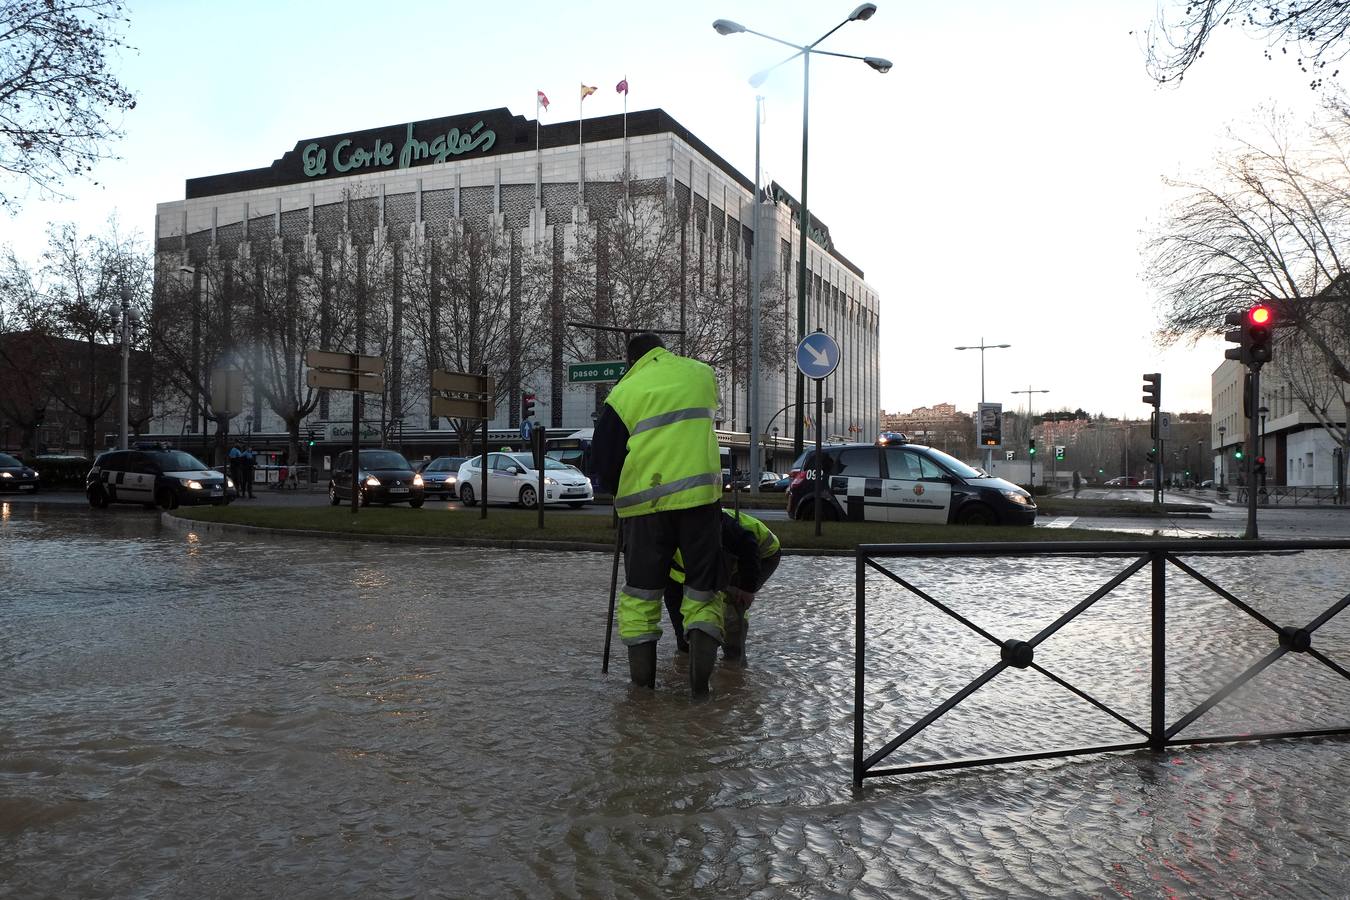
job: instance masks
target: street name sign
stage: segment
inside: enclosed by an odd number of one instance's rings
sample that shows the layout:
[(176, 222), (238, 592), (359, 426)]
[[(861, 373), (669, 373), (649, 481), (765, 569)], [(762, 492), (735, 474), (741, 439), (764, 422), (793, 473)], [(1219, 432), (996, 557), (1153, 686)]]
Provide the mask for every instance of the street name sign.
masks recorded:
[(468, 399), (452, 398), (436, 395), (431, 397), (431, 405), (430, 410), (432, 415), (450, 418), (471, 419), (490, 419), (491, 415), (488, 409), (488, 401), (484, 399)]
[(384, 380), (382, 376), (348, 371), (328, 371), (310, 368), (306, 373), (306, 385), (312, 388), (323, 388), (372, 393), (382, 393), (384, 389)]
[(431, 371), (431, 385), (433, 390), (441, 393), (431, 395), (431, 415), (452, 418), (490, 420), (496, 411), (493, 397), (495, 390), (495, 380), (491, 376), (442, 370)]
[(616, 382), (622, 378), (627, 369), (627, 364), (623, 361), (595, 361), (568, 365), (568, 383), (609, 383)]
[(310, 350), (305, 352), (305, 364), (312, 368), (345, 371), (353, 371), (372, 374), (382, 374), (386, 365), (383, 357), (347, 353)]
[(433, 370), (431, 374), (431, 386), (433, 390), (446, 392), (466, 394), (486, 394), (490, 395), (495, 392), (495, 382), (491, 376), (487, 376), (441, 370)]

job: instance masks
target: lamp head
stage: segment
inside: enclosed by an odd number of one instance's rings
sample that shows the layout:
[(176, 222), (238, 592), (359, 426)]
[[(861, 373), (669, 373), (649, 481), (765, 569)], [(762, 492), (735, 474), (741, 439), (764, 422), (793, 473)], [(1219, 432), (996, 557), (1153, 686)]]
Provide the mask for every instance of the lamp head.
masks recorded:
[(713, 22), (714, 29), (721, 35), (725, 36), (738, 33), (742, 33), (746, 30), (744, 26), (730, 20), (723, 19), (719, 19)]
[(856, 8), (849, 16), (849, 21), (864, 21), (869, 19), (874, 15), (877, 10), (877, 6), (872, 3), (864, 3)]
[(873, 57), (865, 57), (864, 62), (878, 72), (884, 74), (890, 71), (893, 66), (891, 61), (883, 58)]
[(753, 74), (749, 80), (750, 86), (757, 88), (761, 86), (767, 79), (769, 74), (769, 70), (764, 70)]

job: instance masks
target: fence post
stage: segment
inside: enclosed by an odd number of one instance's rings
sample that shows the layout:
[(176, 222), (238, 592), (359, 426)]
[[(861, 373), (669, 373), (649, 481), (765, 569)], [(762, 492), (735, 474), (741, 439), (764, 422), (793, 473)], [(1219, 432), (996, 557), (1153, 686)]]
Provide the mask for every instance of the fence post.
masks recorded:
[(861, 787), (863, 779), (864, 699), (865, 645), (865, 590), (866, 578), (863, 552), (860, 548), (855, 551), (855, 670), (853, 780), (854, 787)]
[(1153, 550), (1149, 552), (1151, 562), (1151, 614), (1152, 636), (1151, 697), (1151, 723), (1149, 747), (1154, 750), (1164, 750), (1166, 739), (1166, 650), (1165, 551)]

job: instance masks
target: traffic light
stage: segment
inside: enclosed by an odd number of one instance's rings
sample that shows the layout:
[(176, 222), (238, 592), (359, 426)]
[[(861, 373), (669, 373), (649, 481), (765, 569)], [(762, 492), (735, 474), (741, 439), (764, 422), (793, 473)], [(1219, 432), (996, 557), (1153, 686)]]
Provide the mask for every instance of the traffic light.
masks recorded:
[(1225, 332), (1225, 341), (1240, 344), (1225, 351), (1226, 358), (1240, 361), (1244, 365), (1256, 367), (1272, 359), (1272, 334), (1275, 321), (1273, 309), (1269, 305), (1259, 304), (1244, 311), (1230, 312), (1225, 315), (1225, 324), (1237, 327)]
[(532, 393), (522, 393), (521, 420), (530, 419), (534, 414), (536, 395)]
[(1028, 450), (1028, 455), (1033, 458), (1036, 454), (1036, 446), (1035, 439), (1031, 438), (1029, 441)]
[(1148, 373), (1143, 376), (1144, 382), (1142, 388), (1144, 393), (1142, 399), (1144, 403), (1151, 405), (1156, 409), (1160, 407), (1161, 389), (1161, 377), (1160, 373)]
[(1157, 458), (1157, 453), (1156, 448), (1150, 448), (1147, 454), (1147, 462), (1151, 464), (1155, 463)]
[(1235, 449), (1234, 456), (1235, 460), (1241, 460), (1245, 457), (1241, 446), (1239, 446)]
[(1272, 333), (1274, 322), (1274, 315), (1270, 306), (1258, 305), (1248, 310), (1246, 315), (1249, 353), (1251, 363), (1258, 365), (1270, 361), (1272, 356)]
[(1264, 475), (1265, 471), (1266, 459), (1263, 455), (1258, 455), (1255, 459), (1255, 474), (1259, 476)]

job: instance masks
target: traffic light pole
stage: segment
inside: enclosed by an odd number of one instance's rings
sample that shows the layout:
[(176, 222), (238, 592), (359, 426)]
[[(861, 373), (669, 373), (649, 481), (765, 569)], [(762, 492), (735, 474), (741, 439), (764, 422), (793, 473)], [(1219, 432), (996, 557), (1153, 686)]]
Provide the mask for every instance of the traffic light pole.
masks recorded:
[(1260, 398), (1260, 364), (1252, 364), (1251, 369), (1252, 381), (1251, 400), (1248, 404), (1248, 451), (1244, 458), (1247, 487), (1247, 520), (1244, 538), (1253, 540), (1258, 539), (1256, 465), (1255, 461), (1260, 454), (1257, 450), (1258, 430), (1258, 417), (1255, 404), (1256, 398)]

